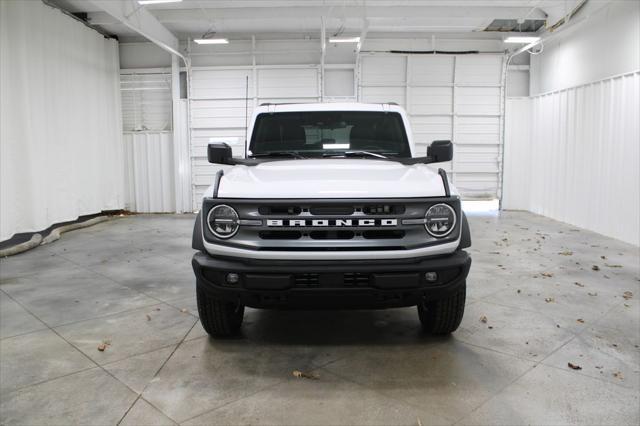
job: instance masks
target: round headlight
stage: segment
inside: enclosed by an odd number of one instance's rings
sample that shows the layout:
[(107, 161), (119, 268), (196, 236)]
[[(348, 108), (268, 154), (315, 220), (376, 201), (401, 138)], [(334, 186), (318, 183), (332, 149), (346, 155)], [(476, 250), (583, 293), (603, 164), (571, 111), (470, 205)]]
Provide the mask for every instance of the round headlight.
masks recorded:
[(238, 231), (239, 225), (239, 218), (237, 212), (231, 207), (227, 205), (217, 205), (210, 210), (208, 214), (207, 220), (210, 231), (217, 237), (223, 239), (227, 239), (233, 236)]
[(428, 233), (434, 237), (439, 238), (445, 237), (454, 229), (456, 222), (456, 214), (454, 209), (450, 206), (446, 204), (437, 204), (430, 207), (427, 211), (425, 217), (425, 227)]

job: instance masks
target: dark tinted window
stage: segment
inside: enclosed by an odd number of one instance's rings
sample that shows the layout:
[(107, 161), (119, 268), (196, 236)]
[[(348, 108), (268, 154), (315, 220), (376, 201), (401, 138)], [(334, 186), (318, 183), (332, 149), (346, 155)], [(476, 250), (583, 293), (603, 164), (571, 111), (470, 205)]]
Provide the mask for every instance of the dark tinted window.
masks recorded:
[(257, 117), (249, 149), (254, 154), (266, 154), (274, 152), (293, 152), (307, 157), (320, 156), (330, 153), (339, 153), (347, 151), (366, 151), (390, 156), (407, 157), (411, 156), (406, 134), (401, 116), (397, 113), (354, 111), (314, 111), (308, 112), (265, 113)]

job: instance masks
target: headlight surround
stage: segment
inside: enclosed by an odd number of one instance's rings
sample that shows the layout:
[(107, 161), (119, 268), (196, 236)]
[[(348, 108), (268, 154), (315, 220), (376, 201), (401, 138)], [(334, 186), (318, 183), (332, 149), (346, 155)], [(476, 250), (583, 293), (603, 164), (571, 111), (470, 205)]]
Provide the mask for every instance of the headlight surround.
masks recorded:
[(213, 207), (209, 212), (207, 216), (207, 223), (210, 231), (217, 237), (221, 239), (227, 239), (233, 237), (237, 232), (239, 228), (239, 217), (235, 209), (225, 204), (221, 204)]
[(451, 233), (455, 227), (457, 220), (456, 213), (453, 207), (444, 203), (440, 203), (432, 206), (428, 209), (425, 215), (425, 229), (430, 235), (436, 238), (441, 238), (445, 237)]

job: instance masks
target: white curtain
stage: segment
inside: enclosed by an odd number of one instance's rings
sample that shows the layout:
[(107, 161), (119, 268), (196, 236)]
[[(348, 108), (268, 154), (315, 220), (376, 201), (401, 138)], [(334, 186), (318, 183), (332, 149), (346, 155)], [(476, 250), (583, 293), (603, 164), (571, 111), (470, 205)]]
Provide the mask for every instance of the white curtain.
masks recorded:
[(79, 216), (124, 207), (124, 169), (119, 78), (118, 44), (60, 12), (37, 1), (0, 1), (0, 185), (0, 240), (6, 240), (16, 233), (42, 230), (55, 223), (72, 220)]
[(533, 97), (529, 106), (518, 100), (511, 100), (508, 105), (507, 134), (505, 145), (505, 194), (503, 206), (508, 209), (524, 209), (628, 242), (640, 246), (640, 106), (640, 71), (592, 83)]

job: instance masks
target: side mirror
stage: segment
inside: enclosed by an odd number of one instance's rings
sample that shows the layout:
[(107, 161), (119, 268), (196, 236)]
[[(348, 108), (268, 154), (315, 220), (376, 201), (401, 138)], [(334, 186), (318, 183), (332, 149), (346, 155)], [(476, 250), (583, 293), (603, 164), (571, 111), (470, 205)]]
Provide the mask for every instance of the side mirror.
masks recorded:
[(228, 144), (224, 143), (212, 143), (208, 144), (208, 148), (207, 152), (208, 156), (208, 162), (216, 164), (230, 164), (230, 160), (232, 159), (232, 149)]
[(433, 163), (451, 161), (453, 157), (453, 143), (449, 140), (438, 140), (432, 142), (430, 146), (427, 149), (427, 155), (430, 159), (429, 163)]

